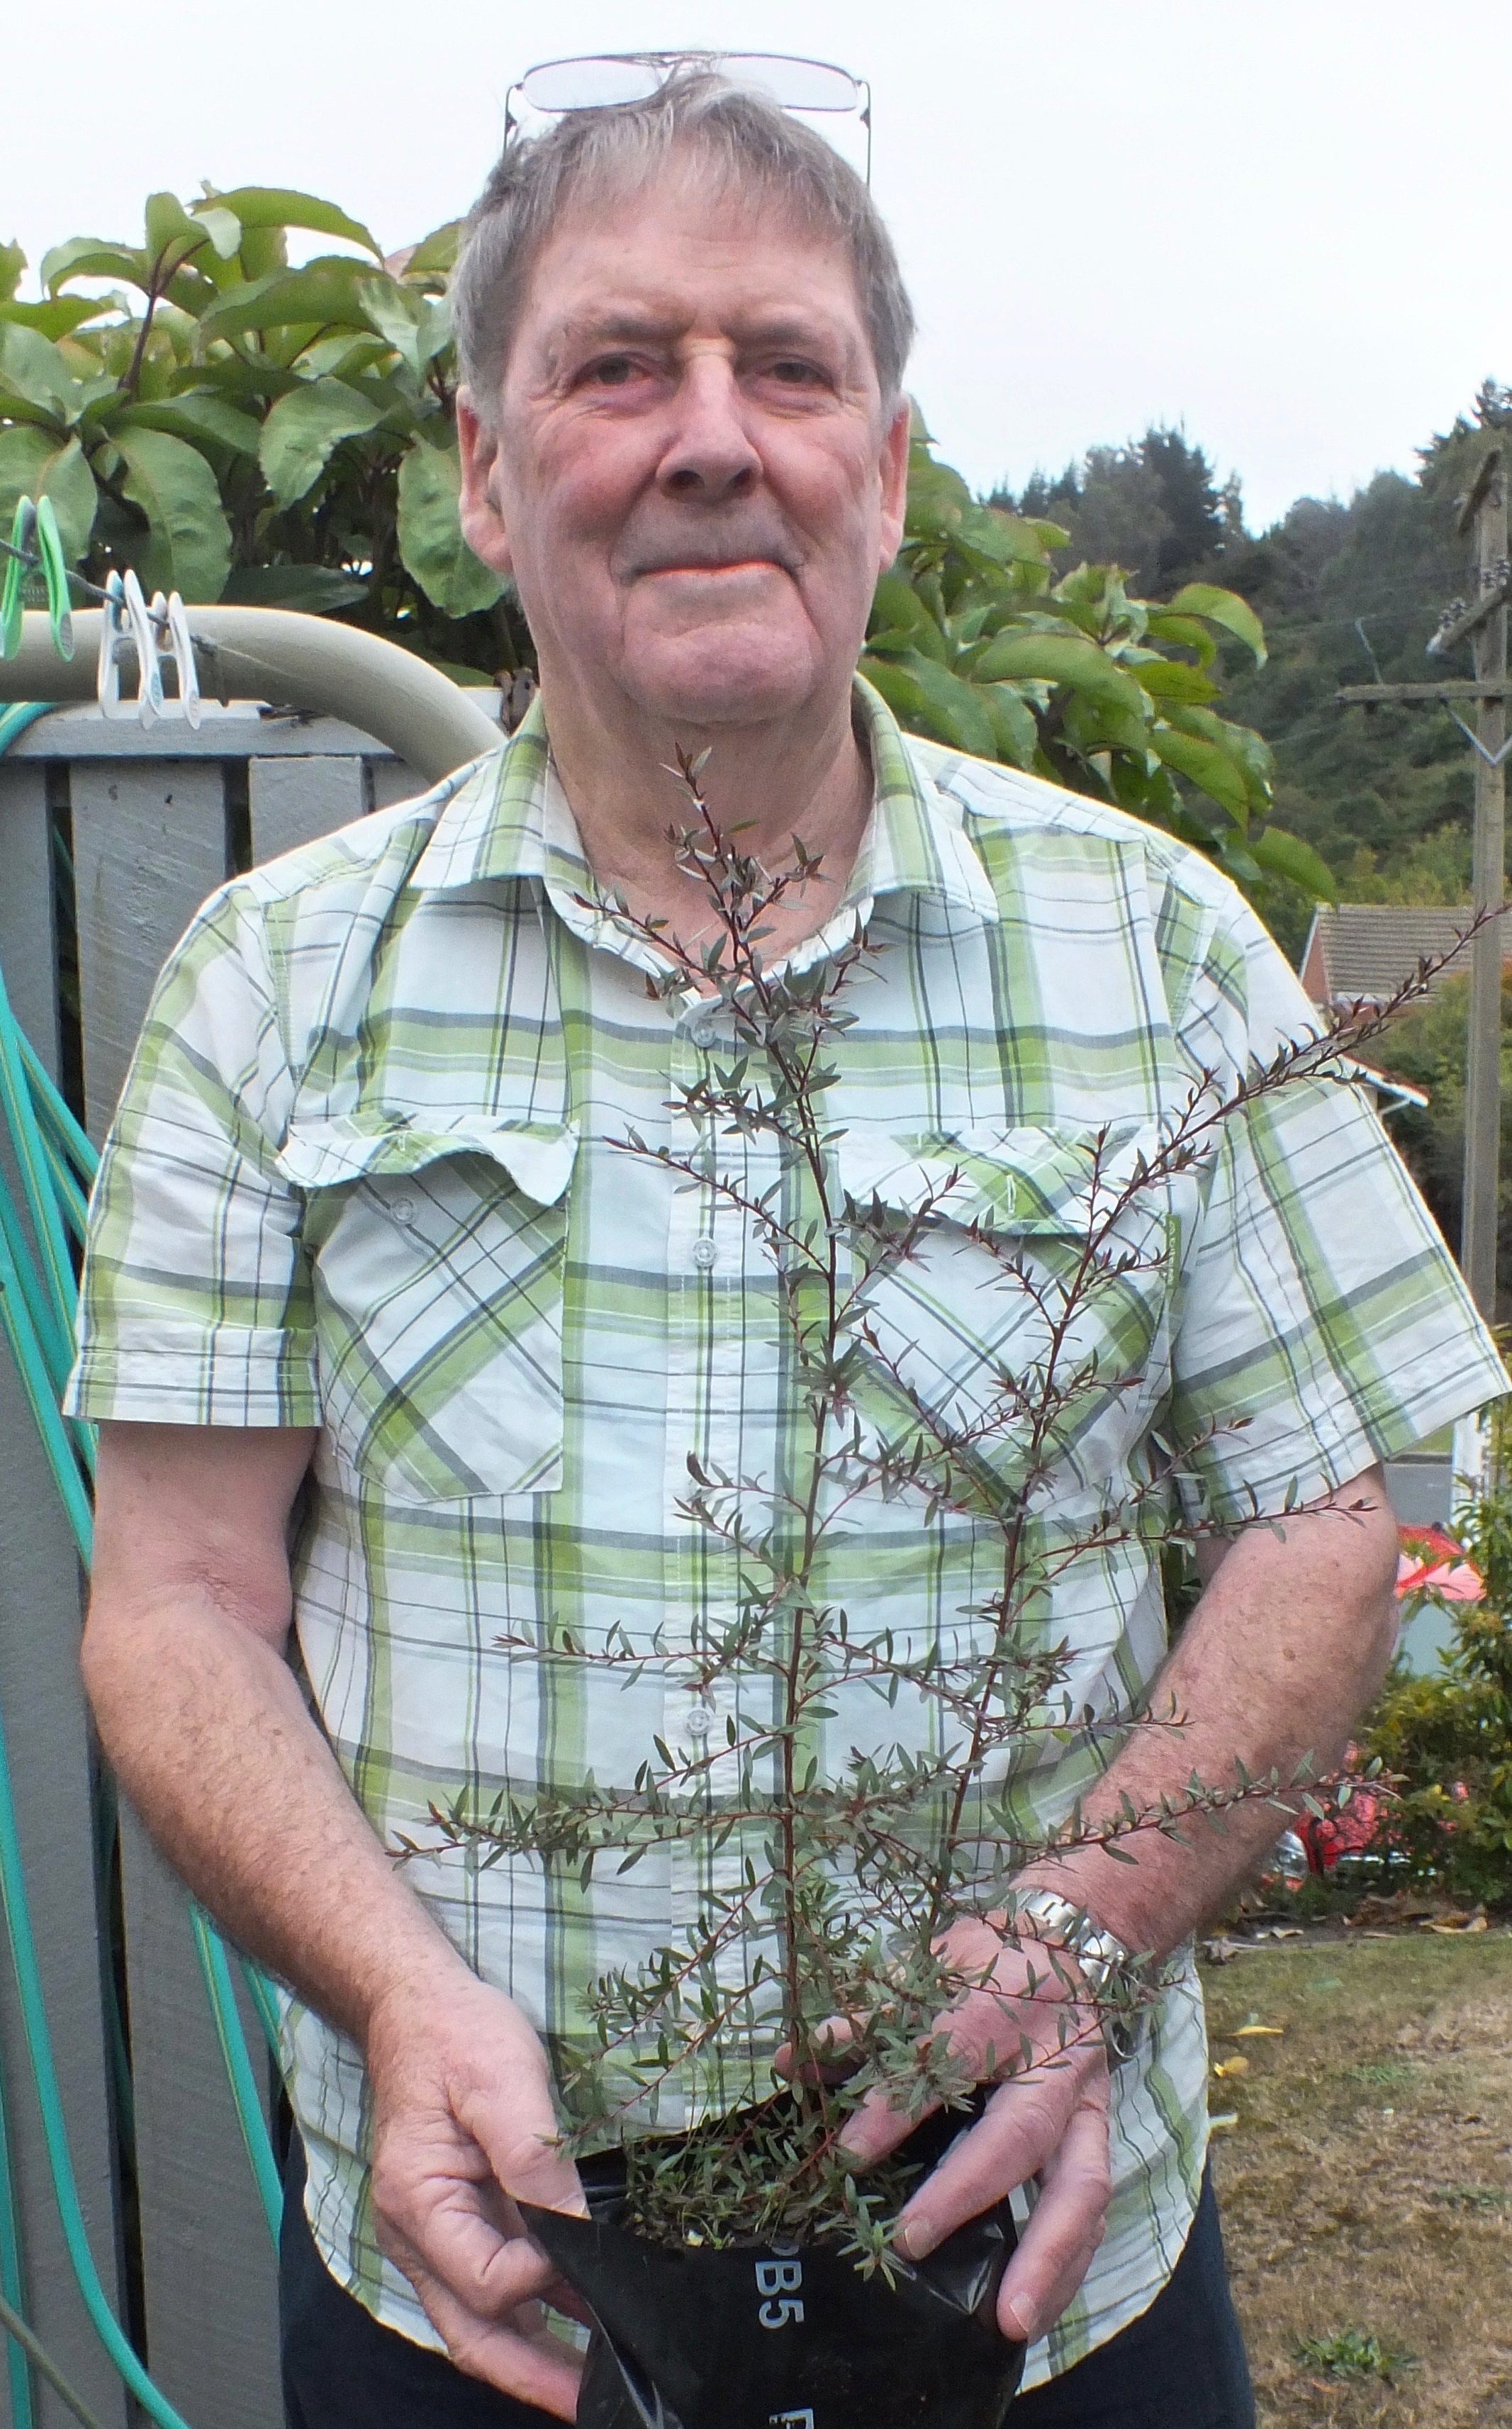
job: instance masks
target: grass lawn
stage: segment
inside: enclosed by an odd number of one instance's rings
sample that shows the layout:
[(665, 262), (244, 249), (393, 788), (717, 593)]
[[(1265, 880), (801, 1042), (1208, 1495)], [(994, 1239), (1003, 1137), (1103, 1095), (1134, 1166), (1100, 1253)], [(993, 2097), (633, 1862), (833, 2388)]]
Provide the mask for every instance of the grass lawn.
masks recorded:
[[(1250, 2347), (1263, 2429), (1506, 2429), (1512, 2422), (1512, 1934), (1498, 1930), (1473, 1936), (1406, 1933), (1276, 1943), (1204, 1969), (1212, 2048), (1211, 2113), (1237, 2118), (1212, 2143), (1235, 2294)], [(1241, 2033), (1246, 2024), (1283, 2027), (1279, 2038)]]

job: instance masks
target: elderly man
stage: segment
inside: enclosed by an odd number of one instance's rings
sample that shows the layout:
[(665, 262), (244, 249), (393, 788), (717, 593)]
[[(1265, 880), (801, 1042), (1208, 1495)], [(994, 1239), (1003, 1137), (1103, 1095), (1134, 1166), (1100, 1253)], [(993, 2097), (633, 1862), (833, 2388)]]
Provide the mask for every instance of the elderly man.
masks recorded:
[[(515, 580), (540, 652), (541, 701), (504, 751), (433, 791), (226, 886), (208, 903), (165, 972), (107, 1153), (94, 1211), (73, 1410), (104, 1421), (87, 1679), (109, 1758), (169, 1858), (231, 1932), (287, 1983), (287, 2076), (296, 2124), (284, 2261), (285, 2385), (297, 2429), (571, 2420), (580, 2363), (540, 2305), (567, 2298), (521, 2231), (516, 2202), (579, 2206), (575, 2173), (554, 2142), (553, 2059), (581, 2030), (580, 1993), (648, 1927), (630, 1888), (521, 1863), (396, 1872), (391, 1850), (437, 1795), (625, 1775), (645, 1749), (593, 1742), (572, 1679), (528, 1691), (501, 1638), (531, 1621), (691, 1629), (713, 1591), (678, 1511), (686, 1451), (717, 1441), (735, 1472), (770, 1472), (794, 1413), (742, 1386), (773, 1281), (718, 1207), (614, 1146), (631, 1125), (670, 1138), (718, 1024), (647, 986), (649, 917), (697, 950), (712, 910), (672, 854), (677, 750), (704, 750), (711, 807), (774, 867), (799, 833), (823, 872), (776, 912), (768, 956), (820, 950), (864, 920), (881, 948), (853, 985), (833, 1108), (922, 1132), (1160, 1118), (1198, 1070), (1240, 1071), (1304, 1016), (1294, 983), (1238, 895), (1201, 860), (1109, 808), (905, 737), (854, 673), (874, 583), (900, 541), (910, 417), (899, 392), (912, 321), (887, 236), (852, 173), (765, 100), (698, 75), (506, 153), (473, 216), (458, 280), (464, 530), (478, 555)], [(1188, 1452), (1220, 1519), (1303, 1499), (1307, 1515), (1234, 1535), (1160, 1679), (1188, 1726), (1130, 1740), (1089, 1805), (1330, 1757), (1391, 1647), (1395, 1537), (1377, 1462), (1503, 1388), (1502, 1372), (1431, 1227), (1368, 1112), (1307, 1085), (1231, 1120), (1163, 1310), (1151, 1399), (1165, 1454)], [(1004, 2333), (1031, 2340), (1024, 2422), (1232, 2429), (1254, 2418), (1204, 2167), (1206, 2057), (1190, 1935), (1276, 1826), (1249, 1809), (1227, 1833), (1143, 1845), (1132, 1865), (1085, 1848), (1036, 1872), (1042, 1930), (1093, 1974), (1116, 1944), (1173, 1959), (1150, 2031), (1127, 2063), (1097, 2039), (1007, 2085), (904, 2214), (912, 2255), (1020, 2184), (1034, 2199), (998, 2307)], [(1159, 1591), (1130, 1554), (1064, 1600), (1077, 1697), (1138, 1699), (1161, 1668)], [(872, 1529), (861, 1592), (916, 1594), (945, 1623), (970, 1597), (968, 1524), (912, 1538)], [(1010, 1934), (963, 2026), (982, 2052), (1018, 2046), (1029, 1961)], [(850, 2128), (859, 2166), (901, 2138), (901, 2117), (868, 2108)], [(1088, 1784), (1074, 1761), (1035, 1783), (1047, 1819)], [(1149, 1418), (1109, 1456), (1130, 1478), (1148, 1458)]]

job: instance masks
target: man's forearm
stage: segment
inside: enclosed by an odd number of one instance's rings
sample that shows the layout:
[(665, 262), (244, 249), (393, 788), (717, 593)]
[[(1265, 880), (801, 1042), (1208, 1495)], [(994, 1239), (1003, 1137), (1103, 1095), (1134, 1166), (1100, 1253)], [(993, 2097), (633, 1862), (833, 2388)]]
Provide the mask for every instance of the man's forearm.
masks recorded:
[[(1378, 1474), (1373, 1472), (1340, 1490), (1330, 1509), (1286, 1520), (1281, 1538), (1262, 1525), (1243, 1531), (1229, 1548), (1152, 1692), (1150, 1722), (1137, 1726), (1082, 1809), (1090, 1828), (1117, 1816), (1125, 1795), (1140, 1814), (1185, 1798), (1193, 1776), (1208, 1789), (1232, 1790), (1241, 1762), (1253, 1779), (1276, 1773), (1284, 1789), (1305, 1760), (1325, 1774), (1385, 1672), (1395, 1638), (1396, 1530)], [(1020, 1885), (1055, 1887), (1133, 1949), (1164, 1955), (1200, 1923), (1274, 1842), (1284, 1823), (1273, 1800), (1258, 1796), (1225, 1810), (1220, 1826), (1194, 1813), (1175, 1841), (1148, 1826), (1117, 1842), (1132, 1863), (1090, 1845), (1027, 1868)]]
[(293, 1676), (277, 1649), (204, 1597), (182, 1590), (156, 1605), (119, 1613), (98, 1599), (86, 1643), (86, 1676), (107, 1755), (167, 1859), (238, 1942), (292, 1985), (311, 2005), (362, 2043), (375, 1998), (407, 1979), (432, 1978), (462, 1961), (393, 1869), (304, 1705)]

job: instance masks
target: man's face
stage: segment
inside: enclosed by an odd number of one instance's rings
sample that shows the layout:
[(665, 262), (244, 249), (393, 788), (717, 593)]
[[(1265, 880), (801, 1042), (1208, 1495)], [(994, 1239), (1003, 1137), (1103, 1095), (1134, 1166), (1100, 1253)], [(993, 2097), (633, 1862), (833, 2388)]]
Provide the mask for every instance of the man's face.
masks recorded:
[(515, 578), (538, 647), (547, 691), (576, 685), (607, 708), (606, 686), (640, 714), (676, 725), (747, 724), (779, 719), (844, 692), (862, 644), (872, 590), (901, 539), (908, 436), (906, 406), (887, 422), (848, 257), (836, 243), (804, 230), (772, 203), (715, 191), (693, 171), (675, 166), (650, 188), (563, 223), (543, 249), (532, 273), (491, 434), (462, 403), (463, 531), (481, 558)]

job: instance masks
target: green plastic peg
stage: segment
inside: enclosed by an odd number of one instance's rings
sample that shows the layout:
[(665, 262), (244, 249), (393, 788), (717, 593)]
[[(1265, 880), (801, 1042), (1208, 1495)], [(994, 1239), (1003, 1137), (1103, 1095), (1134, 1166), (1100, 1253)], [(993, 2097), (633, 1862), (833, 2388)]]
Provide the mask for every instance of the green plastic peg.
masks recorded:
[(17, 502), (0, 594), (0, 658), (11, 658), (19, 648), (23, 628), (25, 577), (29, 570), (41, 570), (44, 582), (54, 647), (64, 660), (73, 657), (74, 642), (67, 566), (52, 499), (44, 495), (39, 502), (24, 497)]

